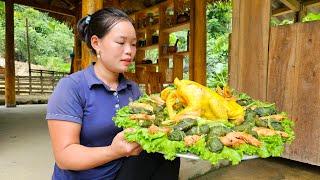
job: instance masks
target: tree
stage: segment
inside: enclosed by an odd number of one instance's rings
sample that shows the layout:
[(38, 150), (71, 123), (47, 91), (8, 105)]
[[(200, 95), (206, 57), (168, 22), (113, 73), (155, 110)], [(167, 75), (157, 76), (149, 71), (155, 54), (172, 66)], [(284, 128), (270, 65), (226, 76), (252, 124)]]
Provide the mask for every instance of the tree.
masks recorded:
[[(71, 28), (64, 24), (54, 19), (47, 14), (34, 9), (33, 8), (19, 5), (14, 5), (14, 11), (15, 55), (15, 59), (19, 61), (27, 61), (28, 56), (27, 55), (26, 28), (26, 18), (28, 19), (29, 25), (28, 29), (29, 33), (31, 62), (34, 64), (38, 64), (42, 65), (51, 70), (64, 71), (69, 71), (70, 69), (69, 54), (72, 52), (74, 44), (74, 36)], [(4, 52), (5, 22), (4, 3), (0, 2), (0, 52), (3, 56)]]
[(222, 86), (226, 85), (227, 81), (228, 68), (228, 58), (229, 36), (231, 29), (232, 9), (231, 2), (216, 2), (212, 4), (208, 4), (207, 9), (207, 85), (210, 87)]

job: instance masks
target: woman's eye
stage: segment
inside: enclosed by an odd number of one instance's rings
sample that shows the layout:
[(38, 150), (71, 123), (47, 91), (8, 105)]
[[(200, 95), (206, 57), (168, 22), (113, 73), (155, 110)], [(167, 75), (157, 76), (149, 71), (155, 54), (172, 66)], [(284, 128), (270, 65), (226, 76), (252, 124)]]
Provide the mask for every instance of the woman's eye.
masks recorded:
[(117, 42), (118, 44), (123, 45), (124, 45), (124, 42)]
[(133, 44), (132, 45), (132, 46), (136, 46), (136, 43), (135, 43)]

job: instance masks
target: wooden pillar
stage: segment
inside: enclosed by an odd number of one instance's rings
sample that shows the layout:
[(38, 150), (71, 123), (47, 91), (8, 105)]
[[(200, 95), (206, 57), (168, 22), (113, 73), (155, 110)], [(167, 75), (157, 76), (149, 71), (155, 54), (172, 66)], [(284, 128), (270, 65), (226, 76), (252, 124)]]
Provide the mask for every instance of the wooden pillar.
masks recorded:
[(307, 15), (307, 7), (305, 7), (302, 3), (300, 6), (300, 11), (298, 11), (296, 15), (295, 22), (303, 22), (303, 18)]
[(77, 24), (80, 19), (82, 14), (81, 7), (79, 4), (77, 7), (76, 5), (77, 10), (76, 11), (74, 27), (73, 26), (74, 32), (74, 49), (73, 47), (74, 53), (74, 58), (72, 62), (72, 66), (71, 73), (76, 72), (80, 70), (81, 70), (81, 41), (79, 37), (79, 34), (77, 28)]
[(195, 8), (194, 10), (195, 4), (195, 0), (190, 0), (190, 23), (189, 40), (189, 80), (194, 80), (194, 51), (193, 51), (195, 46), (194, 43), (194, 34), (195, 16)]
[(182, 55), (174, 55), (173, 58), (173, 75), (174, 79), (176, 77), (181, 80), (182, 78), (183, 80), (183, 62), (184, 56)]
[(13, 6), (13, 2), (11, 1), (6, 1), (5, 4), (5, 16), (6, 24), (5, 39), (6, 43), (5, 48), (5, 103), (6, 107), (15, 107), (16, 105), (15, 82), (15, 72), (14, 51), (14, 16), (13, 18), (14, 13)]
[(271, 4), (271, 0), (233, 0), (232, 38), (231, 49), (230, 76), (232, 82), (231, 87), (248, 94), (254, 98), (264, 100), (266, 99), (267, 89), (268, 53), (269, 44), (270, 26)]
[(190, 62), (190, 79), (195, 81), (203, 85), (206, 85), (206, 33), (207, 35), (206, 28), (206, 5), (207, 1), (205, 0), (191, 0), (191, 15), (190, 34), (191, 34), (190, 41), (191, 47)]
[[(82, 17), (92, 14), (96, 11), (103, 8), (103, 0), (82, 0)], [(90, 50), (83, 41), (81, 45), (82, 52), (81, 50), (82, 57), (81, 64), (82, 69), (83, 69), (90, 65), (92, 61), (95, 61), (95, 56), (91, 54)]]
[[(165, 30), (166, 24), (166, 15), (165, 17), (166, 5), (161, 4), (159, 11), (159, 17), (160, 17), (159, 21), (160, 25), (159, 34), (159, 63), (158, 61), (159, 68), (159, 73), (160, 71), (163, 75), (163, 77), (167, 77), (168, 70), (169, 66), (169, 58), (167, 57), (163, 57), (167, 54), (164, 53), (164, 45), (169, 45), (169, 33), (163, 31), (164, 28)], [(170, 79), (165, 78), (165, 81)]]

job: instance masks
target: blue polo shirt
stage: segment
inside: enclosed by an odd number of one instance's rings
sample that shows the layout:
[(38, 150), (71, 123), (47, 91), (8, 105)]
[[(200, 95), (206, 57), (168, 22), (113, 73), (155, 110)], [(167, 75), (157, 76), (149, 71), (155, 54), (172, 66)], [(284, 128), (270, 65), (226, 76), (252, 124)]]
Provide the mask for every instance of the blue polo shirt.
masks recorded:
[[(70, 75), (60, 80), (55, 89), (48, 102), (46, 119), (48, 120), (53, 119), (77, 123), (81, 125), (80, 140), (80, 144), (89, 147), (98, 147), (110, 145), (115, 135), (123, 129), (116, 127), (112, 119), (117, 109), (127, 105), (131, 101), (136, 100), (141, 94), (137, 84), (124, 78), (122, 74), (119, 77), (119, 83), (117, 91), (113, 91), (100, 80), (96, 76), (93, 66), (89, 66), (88, 68)], [(53, 177), (53, 180), (82, 180), (86, 179), (90, 180), (107, 179), (114, 179), (121, 166), (123, 159), (118, 159), (113, 161), (92, 169), (81, 171), (61, 170), (55, 163)]]

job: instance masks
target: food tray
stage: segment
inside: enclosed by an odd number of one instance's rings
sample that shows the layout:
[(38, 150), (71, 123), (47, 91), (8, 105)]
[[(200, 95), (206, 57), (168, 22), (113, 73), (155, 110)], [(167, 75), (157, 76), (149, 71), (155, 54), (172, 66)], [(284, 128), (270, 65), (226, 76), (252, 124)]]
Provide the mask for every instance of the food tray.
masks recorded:
[[(178, 157), (189, 159), (198, 160), (200, 159), (200, 157), (194, 154), (188, 153), (178, 153), (177, 156)], [(242, 160), (246, 160), (258, 158), (260, 156), (252, 156), (244, 155), (242, 159)]]

